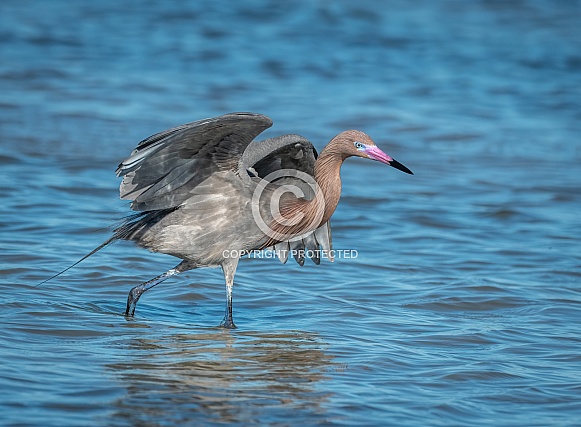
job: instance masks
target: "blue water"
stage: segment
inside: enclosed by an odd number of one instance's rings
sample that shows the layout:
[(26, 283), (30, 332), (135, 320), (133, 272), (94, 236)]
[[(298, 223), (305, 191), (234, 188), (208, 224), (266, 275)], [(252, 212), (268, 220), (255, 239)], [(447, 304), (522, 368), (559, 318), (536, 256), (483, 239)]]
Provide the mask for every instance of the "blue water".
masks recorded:
[[(0, 5), (0, 294), (0, 424), (9, 426), (332, 425), (477, 425), (570, 426), (581, 421), (581, 172), (581, 1), (568, 1), (250, 1), (241, 2), (57, 1), (4, 0)], [(128, 289), (175, 266), (176, 258), (146, 252), (121, 241), (39, 288), (33, 286), (81, 257), (109, 237), (109, 227), (129, 212), (128, 203), (119, 200), (115, 169), (141, 139), (168, 127), (232, 111), (252, 111), (269, 115), (276, 123), (263, 136), (300, 132), (320, 148), (338, 132), (352, 127), (369, 133), (383, 149), (415, 172), (412, 177), (380, 164), (351, 158), (342, 168), (343, 197), (332, 221), (335, 249), (357, 250), (357, 258), (300, 266), (267, 259), (245, 259), (239, 267), (234, 292), (235, 331), (217, 328), (223, 314), (224, 286), (220, 270), (197, 270), (172, 279), (143, 296), (133, 322), (122, 317)]]

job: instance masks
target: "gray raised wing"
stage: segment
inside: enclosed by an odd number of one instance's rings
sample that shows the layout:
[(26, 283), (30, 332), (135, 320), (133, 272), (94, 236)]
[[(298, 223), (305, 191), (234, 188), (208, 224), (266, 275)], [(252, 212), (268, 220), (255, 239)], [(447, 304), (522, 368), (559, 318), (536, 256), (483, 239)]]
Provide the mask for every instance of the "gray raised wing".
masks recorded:
[(231, 113), (219, 117), (202, 120), (186, 124), (161, 132), (141, 141), (129, 157), (120, 164), (116, 172), (117, 176), (124, 176), (120, 188), (120, 198), (132, 201), (131, 208), (137, 211), (148, 211), (177, 207), (191, 196), (190, 190), (217, 171), (227, 169), (236, 170), (240, 159), (248, 144), (259, 134), (272, 125), (272, 120), (264, 115), (249, 113)]

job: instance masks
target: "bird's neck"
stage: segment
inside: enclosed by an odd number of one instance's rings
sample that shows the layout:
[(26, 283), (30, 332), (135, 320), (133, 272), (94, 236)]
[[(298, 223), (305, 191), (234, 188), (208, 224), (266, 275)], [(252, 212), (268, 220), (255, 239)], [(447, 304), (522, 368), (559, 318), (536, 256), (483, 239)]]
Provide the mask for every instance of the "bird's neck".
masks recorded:
[(341, 190), (340, 168), (345, 158), (333, 139), (321, 153), (315, 163), (314, 178), (316, 182), (315, 195), (310, 201), (300, 198), (281, 206), (282, 218), (288, 221), (274, 220), (270, 227), (273, 232), (271, 244), (277, 241), (285, 241), (292, 237), (311, 232), (328, 221), (333, 214), (339, 202)]
[[(341, 191), (341, 187), (340, 168), (345, 158), (339, 150), (335, 146), (334, 141), (331, 141), (321, 153), (315, 164), (314, 176), (318, 187), (317, 191), (321, 194), (313, 199), (308, 203), (313, 205), (318, 210), (322, 210), (323, 215), (319, 225), (326, 223), (332, 216), (339, 202)], [(324, 203), (322, 207), (320, 203)]]

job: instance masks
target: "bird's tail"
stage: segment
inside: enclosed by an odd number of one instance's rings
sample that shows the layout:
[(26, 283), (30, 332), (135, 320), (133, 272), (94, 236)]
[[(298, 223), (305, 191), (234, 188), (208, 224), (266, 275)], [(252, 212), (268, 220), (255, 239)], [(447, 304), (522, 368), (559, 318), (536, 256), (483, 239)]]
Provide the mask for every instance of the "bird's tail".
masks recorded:
[(47, 282), (59, 276), (77, 265), (100, 250), (112, 243), (118, 240), (131, 240), (140, 232), (159, 221), (166, 215), (178, 209), (178, 207), (173, 207), (173, 208), (151, 211), (140, 212), (132, 215), (130, 215), (122, 220), (120, 225), (114, 230), (113, 236), (96, 248), (73, 264), (61, 271), (34, 286), (38, 287)]
[(36, 285), (35, 284), (35, 288), (40, 286), (49, 281), (61, 275), (77, 265), (103, 248), (111, 243), (119, 239), (118, 235), (113, 235), (113, 236), (86, 255), (84, 256), (73, 264), (63, 270), (44, 280)]

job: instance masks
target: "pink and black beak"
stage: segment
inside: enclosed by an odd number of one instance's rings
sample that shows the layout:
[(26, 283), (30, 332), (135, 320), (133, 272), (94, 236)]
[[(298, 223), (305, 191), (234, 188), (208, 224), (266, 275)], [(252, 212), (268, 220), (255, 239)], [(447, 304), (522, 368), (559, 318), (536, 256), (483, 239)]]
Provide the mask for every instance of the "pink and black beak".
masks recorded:
[(391, 166), (403, 172), (413, 175), (413, 172), (405, 166), (394, 159), (390, 156), (385, 153), (380, 149), (377, 146), (365, 145), (365, 147), (362, 151), (367, 154), (370, 159), (376, 160)]

